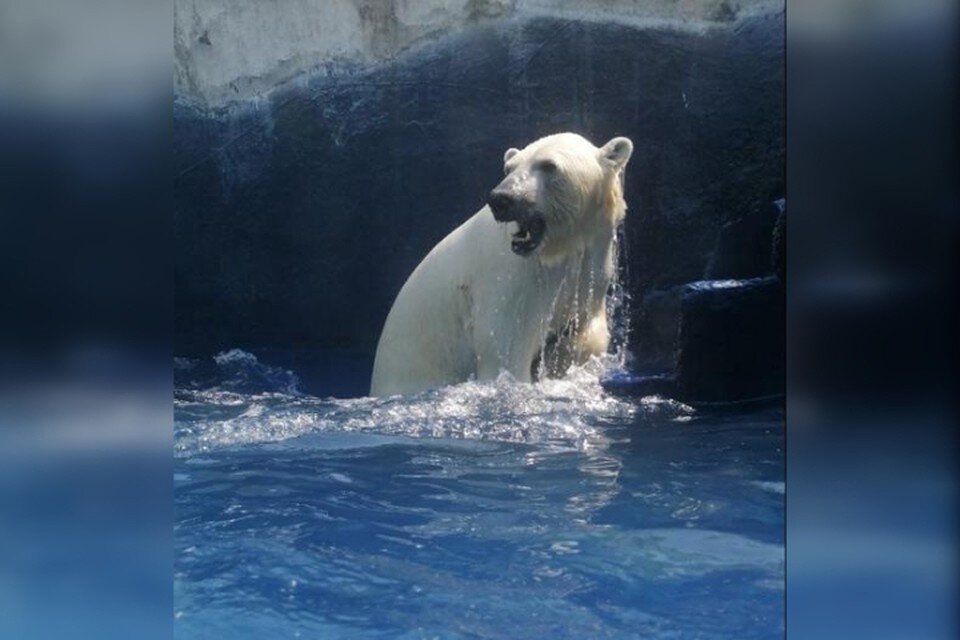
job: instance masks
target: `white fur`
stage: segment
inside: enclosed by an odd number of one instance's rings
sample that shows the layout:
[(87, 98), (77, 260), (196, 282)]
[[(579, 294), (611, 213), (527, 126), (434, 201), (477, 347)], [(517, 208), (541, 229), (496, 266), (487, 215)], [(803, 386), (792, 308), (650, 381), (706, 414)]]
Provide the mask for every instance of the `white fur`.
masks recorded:
[[(504, 157), (507, 178), (535, 200), (547, 223), (545, 237), (531, 255), (520, 257), (511, 250), (511, 233), (517, 229), (514, 223), (497, 223), (486, 205), (434, 247), (407, 280), (388, 315), (377, 349), (370, 394), (379, 396), (408, 393), (471, 379), (490, 380), (504, 370), (520, 381), (530, 381), (532, 364), (540, 360), (543, 373), (559, 376), (568, 365), (606, 351), (609, 339), (604, 298), (614, 273), (614, 238), (625, 210), (619, 178), (633, 148), (627, 138), (615, 138), (599, 150), (579, 135), (566, 133), (544, 137), (521, 150), (509, 149)], [(543, 169), (545, 161), (552, 162), (556, 170)]]

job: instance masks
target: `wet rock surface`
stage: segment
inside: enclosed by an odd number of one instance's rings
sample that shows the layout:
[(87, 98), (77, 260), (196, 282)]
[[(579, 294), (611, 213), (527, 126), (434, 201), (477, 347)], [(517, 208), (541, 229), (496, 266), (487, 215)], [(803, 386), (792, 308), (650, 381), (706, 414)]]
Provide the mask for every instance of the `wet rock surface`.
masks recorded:
[(781, 394), (784, 390), (785, 360), (784, 324), (784, 290), (779, 280), (773, 276), (743, 280), (697, 282), (684, 286), (678, 342), (676, 385), (678, 397), (691, 401), (708, 402), (728, 402)]
[(771, 240), (779, 211), (770, 204), (743, 217), (723, 224), (717, 234), (715, 246), (707, 262), (704, 274), (705, 279), (731, 279), (748, 278), (771, 271)]
[[(372, 353), (389, 307), (406, 278), (432, 246), (478, 209), (500, 177), (503, 151), (556, 131), (576, 130), (598, 144), (618, 134), (632, 137), (636, 148), (626, 174), (625, 272), (632, 313), (630, 342), (639, 359), (667, 369), (672, 363), (670, 325), (679, 315), (679, 286), (706, 277), (756, 277), (770, 273), (770, 246), (753, 241), (774, 223), (768, 203), (783, 193), (783, 14), (765, 14), (699, 34), (543, 17), (482, 25), (460, 31), (368, 71), (297, 81), (257, 103), (211, 111), (179, 102), (175, 108), (176, 353), (206, 356), (232, 347), (315, 348), (336, 347)], [(717, 257), (718, 246), (739, 250), (746, 252), (729, 271)], [(688, 380), (699, 379), (693, 363), (687, 364)], [(695, 300), (709, 310), (720, 303)]]

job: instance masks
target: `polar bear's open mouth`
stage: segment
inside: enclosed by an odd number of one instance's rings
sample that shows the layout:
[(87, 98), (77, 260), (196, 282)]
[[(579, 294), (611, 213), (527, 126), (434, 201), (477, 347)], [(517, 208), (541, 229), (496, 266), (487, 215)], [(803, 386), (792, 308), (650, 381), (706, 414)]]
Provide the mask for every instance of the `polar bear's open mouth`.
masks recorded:
[(525, 256), (531, 253), (541, 242), (545, 232), (546, 225), (544, 219), (538, 215), (532, 215), (517, 221), (518, 231), (512, 234), (511, 248), (514, 253), (521, 256)]

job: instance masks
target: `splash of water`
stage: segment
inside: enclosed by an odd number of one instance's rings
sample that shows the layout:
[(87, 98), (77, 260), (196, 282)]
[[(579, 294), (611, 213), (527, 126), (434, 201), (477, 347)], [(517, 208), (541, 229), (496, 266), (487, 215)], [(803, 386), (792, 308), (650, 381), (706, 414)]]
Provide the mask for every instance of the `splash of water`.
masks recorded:
[(175, 394), (175, 454), (186, 456), (224, 447), (279, 441), (314, 433), (370, 433), (393, 436), (447, 438), (542, 444), (552, 448), (587, 450), (605, 445), (600, 423), (613, 419), (629, 419), (636, 411), (680, 413), (690, 410), (679, 404), (650, 397), (638, 404), (607, 395), (600, 386), (600, 375), (614, 360), (610, 355), (571, 369), (563, 379), (550, 379), (535, 383), (520, 383), (504, 372), (496, 381), (472, 381), (412, 395), (375, 398), (335, 399), (271, 391), (244, 393), (215, 387), (208, 389), (178, 389)]
[(209, 361), (181, 358), (174, 358), (174, 380), (176, 388), (205, 389), (242, 393), (252, 393), (267, 390), (296, 395), (300, 393), (300, 379), (294, 372), (260, 362), (256, 356), (240, 349), (231, 349), (217, 354)]

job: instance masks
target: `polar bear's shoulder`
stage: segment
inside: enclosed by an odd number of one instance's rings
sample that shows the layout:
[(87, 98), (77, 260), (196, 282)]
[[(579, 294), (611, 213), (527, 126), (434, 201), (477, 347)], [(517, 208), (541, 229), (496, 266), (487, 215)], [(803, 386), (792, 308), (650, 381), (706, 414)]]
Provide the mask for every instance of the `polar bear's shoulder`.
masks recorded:
[[(470, 275), (482, 266), (510, 261), (516, 257), (509, 250), (506, 230), (494, 220), (488, 209), (484, 207), (443, 238), (425, 257), (411, 275), (408, 281), (425, 277), (438, 277), (442, 279), (448, 279), (457, 275)], [(436, 272), (437, 266), (442, 266), (442, 271)]]

